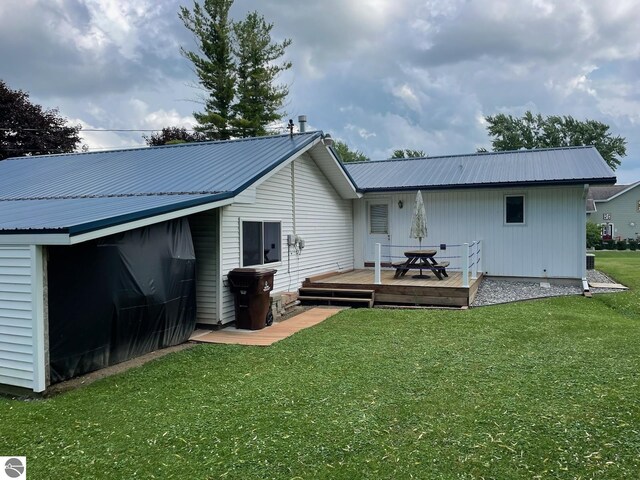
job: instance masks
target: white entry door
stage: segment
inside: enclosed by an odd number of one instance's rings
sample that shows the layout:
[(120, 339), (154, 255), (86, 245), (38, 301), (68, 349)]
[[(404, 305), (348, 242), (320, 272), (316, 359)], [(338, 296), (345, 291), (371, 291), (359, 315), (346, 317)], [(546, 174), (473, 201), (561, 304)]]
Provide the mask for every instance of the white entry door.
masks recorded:
[(391, 262), (390, 252), (391, 238), (390, 220), (391, 216), (391, 201), (387, 199), (372, 200), (367, 202), (367, 235), (365, 261), (370, 262), (375, 261), (375, 244), (379, 242), (382, 246), (381, 250), (382, 262)]

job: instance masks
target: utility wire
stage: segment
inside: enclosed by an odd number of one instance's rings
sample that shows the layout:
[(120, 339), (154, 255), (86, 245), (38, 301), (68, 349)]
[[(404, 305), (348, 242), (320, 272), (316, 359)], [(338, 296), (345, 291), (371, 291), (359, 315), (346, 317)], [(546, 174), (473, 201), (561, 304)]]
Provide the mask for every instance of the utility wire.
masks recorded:
[[(159, 132), (166, 128), (172, 128), (170, 127), (162, 127), (164, 128), (152, 129), (115, 129), (95, 128), (89, 129), (81, 128), (79, 132)], [(0, 127), (0, 131), (49, 131), (52, 129), (40, 128), (24, 128), (20, 127), (14, 128), (6, 128)], [(279, 126), (273, 126), (271, 127), (265, 127), (266, 130), (278, 131), (282, 131), (287, 130), (285, 126), (277, 127)], [(195, 132), (198, 130), (192, 129), (185, 129), (183, 130), (190, 132)]]

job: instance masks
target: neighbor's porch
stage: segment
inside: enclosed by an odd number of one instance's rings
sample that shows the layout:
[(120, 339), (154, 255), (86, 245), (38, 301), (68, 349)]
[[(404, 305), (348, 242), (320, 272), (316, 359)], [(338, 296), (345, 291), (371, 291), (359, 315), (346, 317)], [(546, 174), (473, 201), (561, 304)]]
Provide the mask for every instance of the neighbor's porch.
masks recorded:
[[(359, 269), (343, 272), (332, 272), (307, 278), (300, 290), (300, 299), (304, 300), (305, 296), (316, 298), (324, 297), (324, 302), (316, 300), (320, 303), (350, 303), (340, 299), (348, 300), (350, 296), (349, 292), (355, 292), (353, 296), (371, 299), (369, 306), (384, 304), (457, 307), (467, 307), (473, 302), (481, 280), (482, 273), (475, 278), (470, 275), (468, 287), (463, 286), (463, 274), (459, 271), (447, 271), (448, 276), (441, 280), (431, 274), (429, 278), (413, 278), (413, 272), (401, 278), (394, 278), (395, 270), (385, 269), (381, 271), (381, 284), (376, 284), (374, 280), (374, 269)], [(370, 297), (363, 292), (372, 292)]]

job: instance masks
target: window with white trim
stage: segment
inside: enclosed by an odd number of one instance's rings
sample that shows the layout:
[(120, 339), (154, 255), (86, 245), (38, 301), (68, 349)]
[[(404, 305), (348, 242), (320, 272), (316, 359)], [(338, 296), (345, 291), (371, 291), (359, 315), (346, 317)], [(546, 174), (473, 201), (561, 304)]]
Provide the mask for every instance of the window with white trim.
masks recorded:
[(281, 222), (271, 221), (243, 221), (241, 223), (242, 266), (254, 266), (280, 262), (281, 260)]
[(525, 199), (524, 195), (505, 195), (505, 224), (525, 224)]

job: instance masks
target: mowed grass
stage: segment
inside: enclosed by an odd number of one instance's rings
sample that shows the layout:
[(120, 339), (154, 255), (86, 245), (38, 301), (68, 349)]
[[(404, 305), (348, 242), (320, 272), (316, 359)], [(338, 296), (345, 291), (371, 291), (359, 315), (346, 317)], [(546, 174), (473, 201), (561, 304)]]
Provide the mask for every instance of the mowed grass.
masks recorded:
[(598, 252), (597, 265), (634, 290), (620, 294), (559, 298), (459, 311), (349, 310), (269, 348), (214, 345), (198, 346), (72, 392), (42, 401), (0, 400), (0, 455), (27, 455), (29, 478), (231, 478), (236, 479), (355, 478), (572, 478), (638, 478), (640, 470), (640, 310), (639, 285), (640, 253)]

